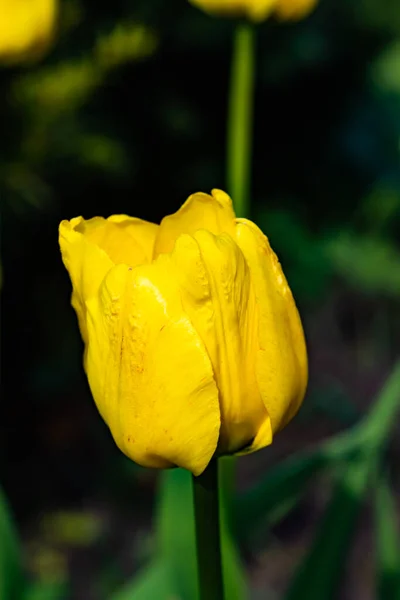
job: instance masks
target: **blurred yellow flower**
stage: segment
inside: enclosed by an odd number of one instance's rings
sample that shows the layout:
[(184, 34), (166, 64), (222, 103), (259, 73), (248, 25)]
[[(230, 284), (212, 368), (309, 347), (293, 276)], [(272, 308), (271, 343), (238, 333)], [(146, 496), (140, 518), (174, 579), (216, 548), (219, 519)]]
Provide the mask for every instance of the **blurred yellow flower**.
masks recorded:
[(256, 22), (261, 22), (271, 15), (273, 15), (282, 20), (294, 20), (304, 18), (314, 9), (317, 4), (318, 0), (188, 0), (194, 5), (208, 12), (215, 14), (244, 17)]
[(163, 219), (160, 226), (124, 215), (86, 220), (80, 217), (60, 223), (60, 244), (63, 261), (72, 280), (72, 303), (76, 311), (85, 345), (84, 365), (95, 401), (119, 448), (129, 457), (144, 466), (163, 468), (178, 465), (198, 475), (204, 470), (214, 454), (249, 453), (270, 444), (274, 433), (287, 424), (301, 405), (307, 382), (307, 355), (301, 322), (291, 293), (279, 263), (266, 238), (255, 224), (245, 219), (236, 219), (230, 198), (221, 190), (213, 190), (212, 195), (196, 193), (174, 214)]
[(53, 40), (56, 23), (58, 0), (0, 0), (0, 62), (11, 63), (30, 61), (40, 58), (46, 51)]

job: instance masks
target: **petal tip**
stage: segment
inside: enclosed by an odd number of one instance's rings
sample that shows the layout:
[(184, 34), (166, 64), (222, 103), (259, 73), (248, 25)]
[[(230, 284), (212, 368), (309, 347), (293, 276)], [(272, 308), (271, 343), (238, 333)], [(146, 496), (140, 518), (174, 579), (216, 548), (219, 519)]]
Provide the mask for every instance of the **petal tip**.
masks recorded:
[(225, 206), (232, 207), (232, 200), (228, 194), (224, 191), (218, 188), (213, 188), (211, 192), (211, 197), (218, 201), (221, 205)]

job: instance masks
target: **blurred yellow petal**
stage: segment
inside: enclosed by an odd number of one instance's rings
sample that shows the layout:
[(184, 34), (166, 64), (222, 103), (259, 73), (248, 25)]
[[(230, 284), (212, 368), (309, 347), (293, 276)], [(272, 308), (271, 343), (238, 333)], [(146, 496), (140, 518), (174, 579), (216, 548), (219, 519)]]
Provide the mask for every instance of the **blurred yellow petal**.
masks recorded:
[(261, 446), (271, 442), (271, 429), (268, 415), (259, 391), (256, 377), (255, 364), (258, 348), (258, 313), (249, 270), (241, 250), (227, 233), (216, 236), (203, 229), (192, 236), (182, 235), (177, 241), (171, 258), (176, 268), (175, 276), (180, 286), (180, 293), (185, 311), (205, 345), (212, 364), (218, 388), (221, 414), (221, 426), (219, 450), (224, 453), (234, 452), (252, 443), (262, 427)]
[(306, 347), (301, 322), (293, 297), (280, 265), (265, 236), (255, 224), (244, 219), (237, 219), (236, 240), (245, 257), (251, 273), (259, 314), (259, 349), (256, 362), (257, 379), (262, 397), (271, 419), (273, 432), (277, 431), (287, 424), (299, 409), (305, 393), (308, 375)]
[(178, 289), (172, 275), (170, 257), (163, 256), (153, 264), (132, 269), (124, 265), (117, 266), (110, 271), (96, 296), (88, 301), (88, 331), (87, 374), (95, 401), (117, 444), (125, 454), (143, 466), (162, 467), (177, 465), (188, 469), (197, 475), (205, 469), (217, 447), (220, 424), (218, 393), (209, 358), (202, 342), (183, 310)]
[(268, 17), (276, 4), (276, 0), (188, 0), (194, 5), (205, 11), (213, 14), (240, 17), (246, 17), (256, 22), (261, 21)]
[(274, 14), (283, 20), (300, 19), (306, 16), (316, 5), (319, 0), (188, 0), (194, 5), (211, 14), (230, 16), (241, 18), (245, 17), (254, 22), (261, 22), (271, 15)]
[(193, 234), (200, 229), (205, 229), (216, 235), (224, 232), (234, 235), (234, 222), (235, 216), (232, 205), (232, 201), (226, 193), (220, 190), (214, 189), (211, 195), (203, 193), (196, 193), (190, 196), (177, 212), (164, 218), (161, 223), (155, 243), (154, 254), (155, 258), (161, 253), (167, 253), (171, 252), (178, 237), (183, 233)]
[(275, 12), (278, 18), (284, 21), (287, 20), (299, 20), (305, 17), (317, 6), (318, 0), (277, 0)]
[(0, 61), (8, 63), (24, 62), (40, 58), (47, 50), (53, 41), (56, 23), (58, 4), (57, 0), (0, 0)]

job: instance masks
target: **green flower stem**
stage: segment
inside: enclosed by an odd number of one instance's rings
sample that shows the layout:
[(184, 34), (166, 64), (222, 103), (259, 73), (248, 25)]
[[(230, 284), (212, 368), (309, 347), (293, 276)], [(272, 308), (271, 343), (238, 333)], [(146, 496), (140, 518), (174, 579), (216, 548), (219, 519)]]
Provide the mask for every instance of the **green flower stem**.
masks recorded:
[(237, 217), (248, 217), (249, 210), (252, 145), (255, 52), (255, 31), (251, 24), (245, 22), (237, 24), (234, 36), (231, 78), (229, 94), (227, 137), (227, 181), (228, 191), (233, 200)]
[(193, 486), (196, 532), (198, 574), (200, 594), (200, 600), (224, 600), (221, 553), (220, 534), (219, 507), (218, 460), (214, 458), (203, 473), (197, 477), (193, 477)]

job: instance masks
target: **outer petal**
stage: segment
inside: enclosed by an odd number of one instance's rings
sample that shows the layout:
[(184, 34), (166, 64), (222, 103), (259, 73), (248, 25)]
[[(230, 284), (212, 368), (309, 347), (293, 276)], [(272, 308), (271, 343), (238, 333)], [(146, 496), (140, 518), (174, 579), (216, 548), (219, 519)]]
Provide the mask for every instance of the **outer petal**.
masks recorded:
[(307, 383), (307, 354), (302, 326), (294, 300), (280, 265), (266, 238), (256, 225), (244, 219), (237, 219), (236, 240), (243, 252), (250, 270), (259, 312), (259, 349), (256, 364), (258, 384), (266, 407), (271, 418), (273, 432), (282, 428), (297, 412), (303, 399)]
[(86, 221), (81, 217), (61, 222), (59, 230), (59, 240), (63, 261), (70, 275), (73, 287), (72, 304), (76, 311), (83, 339), (87, 341), (85, 300), (96, 294), (105, 275), (115, 263), (123, 262), (133, 266), (151, 261), (155, 237), (158, 226), (148, 222), (122, 215), (115, 215), (107, 219), (96, 217)]
[(83, 220), (77, 225), (76, 230), (86, 237), (87, 240), (103, 249), (108, 255), (114, 264), (118, 264), (123, 263), (131, 266), (135, 266), (149, 262), (152, 256), (154, 241), (158, 226), (142, 220), (128, 217), (124, 215), (115, 215), (107, 219), (100, 217), (95, 217), (87, 221)]
[(225, 232), (234, 235), (235, 227), (235, 214), (232, 207), (232, 202), (229, 196), (225, 192), (214, 189), (211, 195), (199, 192), (191, 195), (178, 211), (172, 215), (166, 217), (162, 220), (155, 243), (154, 252), (154, 257), (156, 257), (161, 253), (168, 253), (172, 251), (176, 241), (181, 234), (186, 233), (191, 234), (200, 229), (205, 229), (214, 234), (219, 234)]
[(61, 222), (59, 228), (59, 241), (63, 262), (70, 276), (72, 284), (72, 304), (77, 314), (80, 330), (84, 341), (87, 342), (86, 310), (85, 300), (96, 294), (103, 279), (106, 274), (112, 267), (113, 263), (105, 251), (89, 241), (82, 233), (78, 231), (83, 222), (83, 217), (78, 217), (68, 221), (66, 220)]
[(183, 235), (178, 239), (171, 258), (176, 268), (176, 277), (179, 281), (184, 309), (204, 343), (211, 360), (220, 395), (221, 422), (220, 443), (219, 447), (221, 452), (231, 453), (251, 444), (261, 431), (258, 441), (261, 447), (269, 444), (272, 436), (269, 417), (261, 398), (256, 378), (255, 365), (258, 348), (258, 320), (257, 309), (249, 271), (242, 252), (228, 234), (217, 236), (203, 230), (196, 232), (193, 236)]
[(87, 302), (88, 318), (87, 374), (93, 395), (100, 412), (107, 423), (117, 444), (125, 454), (143, 466), (162, 467), (177, 465), (188, 469), (197, 475), (204, 470), (214, 453), (218, 442), (220, 418), (217, 390), (209, 358), (199, 337), (183, 311), (178, 291), (171, 272), (169, 256), (164, 256), (151, 265), (131, 269), (123, 264), (113, 268), (104, 280), (98, 295)]

